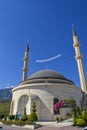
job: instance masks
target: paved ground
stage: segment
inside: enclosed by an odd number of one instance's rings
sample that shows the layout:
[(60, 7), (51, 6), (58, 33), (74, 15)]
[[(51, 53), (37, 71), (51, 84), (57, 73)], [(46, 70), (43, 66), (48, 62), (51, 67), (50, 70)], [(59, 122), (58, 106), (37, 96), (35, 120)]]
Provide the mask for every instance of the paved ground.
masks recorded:
[(50, 122), (52, 121), (48, 122), (37, 122), (37, 124), (41, 124), (42, 126), (53, 127), (58, 127), (69, 126), (73, 125), (73, 123), (72, 118), (70, 119), (68, 119), (64, 121), (57, 123), (56, 121)]
[(11, 126), (0, 125), (1, 126), (2, 126), (2, 129), (0, 129), (1, 130), (28, 130), (30, 129), (19, 127)]
[(74, 127), (72, 126), (73, 122), (72, 124), (72, 119), (67, 119), (69, 120), (66, 120), (62, 122), (59, 123), (55, 122), (37, 122), (43, 126), (43, 127), (38, 128), (37, 130), (82, 130), (82, 128)]
[[(35, 130), (84, 130), (82, 128), (74, 127), (72, 125), (72, 119), (70, 119), (65, 121), (64, 121), (60, 123), (54, 122), (37, 122), (37, 124), (41, 124), (43, 126)], [(22, 127), (11, 126), (7, 126), (0, 124), (1, 127), (2, 125), (2, 129), (0, 129), (1, 130), (30, 130), (30, 129)]]
[(43, 127), (36, 129), (39, 130), (82, 130), (82, 128), (78, 128), (71, 126), (67, 126), (63, 127)]
[(3, 126), (3, 128), (1, 129), (0, 130), (29, 130), (30, 129), (16, 127), (10, 126)]
[[(45, 127), (41, 127), (35, 130), (82, 130), (82, 128), (77, 128), (72, 126), (58, 127), (51, 127), (43, 126)], [(3, 129), (0, 129), (1, 130), (31, 130), (29, 129), (20, 127), (8, 126), (3, 126)]]

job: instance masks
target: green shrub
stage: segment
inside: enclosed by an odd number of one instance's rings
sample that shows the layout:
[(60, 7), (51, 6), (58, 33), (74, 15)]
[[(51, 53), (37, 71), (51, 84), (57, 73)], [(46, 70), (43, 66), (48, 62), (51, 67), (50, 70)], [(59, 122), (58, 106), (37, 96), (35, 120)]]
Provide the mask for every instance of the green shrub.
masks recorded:
[(32, 125), (34, 123), (32, 121), (28, 121), (27, 124), (28, 125)]
[(60, 120), (59, 117), (56, 117), (57, 124)]
[(14, 120), (15, 119), (15, 115), (9, 115), (8, 118), (10, 120)]
[(32, 112), (28, 119), (29, 121), (34, 122), (32, 121), (37, 121), (38, 120), (37, 116), (35, 112)]
[(73, 112), (73, 124), (76, 125), (76, 121), (77, 117), (76, 109), (74, 109)]
[(17, 120), (13, 123), (16, 125), (22, 126), (28, 124), (28, 121)]
[(27, 121), (28, 119), (27, 115), (26, 114), (26, 106), (24, 109), (24, 113), (21, 118), (21, 121)]
[(61, 116), (59, 120), (60, 122), (64, 120), (63, 119)]
[(28, 120), (28, 118), (26, 114), (24, 114), (23, 116), (22, 114), (21, 120), (24, 121)]
[(82, 113), (82, 119), (83, 119), (87, 121), (87, 114), (86, 110), (83, 110)]
[(18, 113), (16, 113), (15, 118), (15, 120), (19, 120), (18, 115)]
[(65, 103), (71, 106), (72, 110), (73, 111), (76, 107), (76, 101), (73, 99), (65, 99)]
[(2, 123), (6, 125), (12, 125), (13, 124), (21, 126), (28, 124), (28, 121), (24, 121), (18, 120), (14, 121), (16, 120), (12, 121), (14, 120), (9, 120), (7, 121), (3, 120)]
[(7, 120), (2, 120), (2, 123), (6, 125), (10, 125), (14, 123), (13, 122), (12, 120), (5, 121)]
[(80, 108), (78, 106), (77, 108), (77, 115), (80, 116), (81, 116), (82, 113), (81, 112)]
[(0, 118), (1, 120), (6, 116), (4, 114), (0, 114)]
[(31, 116), (30, 114), (28, 120), (32, 122), (39, 120), (38, 119), (36, 112), (36, 105), (34, 101), (32, 104), (32, 111)]
[(85, 126), (86, 125), (86, 121), (83, 119), (77, 119), (76, 125), (81, 126)]
[(32, 112), (36, 112), (36, 105), (34, 101), (32, 104)]
[(78, 119), (82, 119), (82, 116), (80, 115), (79, 114)]
[(24, 107), (24, 115), (26, 115), (26, 107)]

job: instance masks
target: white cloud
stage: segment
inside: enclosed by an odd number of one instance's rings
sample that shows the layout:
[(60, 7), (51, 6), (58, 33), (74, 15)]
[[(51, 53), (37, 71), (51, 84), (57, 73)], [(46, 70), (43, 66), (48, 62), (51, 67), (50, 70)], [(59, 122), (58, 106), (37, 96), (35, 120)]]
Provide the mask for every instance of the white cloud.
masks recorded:
[(40, 60), (36, 60), (36, 62), (40, 63), (44, 62), (48, 62), (56, 59), (62, 56), (60, 55), (62, 54), (59, 54), (57, 55), (47, 59)]
[(16, 87), (12, 85), (11, 86), (7, 86), (4, 88), (12, 88)]

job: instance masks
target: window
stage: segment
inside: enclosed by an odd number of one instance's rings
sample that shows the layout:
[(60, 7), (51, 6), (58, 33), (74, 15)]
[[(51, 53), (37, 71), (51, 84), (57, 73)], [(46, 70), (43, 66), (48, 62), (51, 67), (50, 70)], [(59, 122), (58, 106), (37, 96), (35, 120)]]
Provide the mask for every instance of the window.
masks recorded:
[(60, 101), (56, 98), (54, 98), (53, 103), (54, 114), (57, 115), (55, 114), (60, 114), (60, 110), (58, 108), (57, 112), (54, 108), (55, 104), (56, 104)]

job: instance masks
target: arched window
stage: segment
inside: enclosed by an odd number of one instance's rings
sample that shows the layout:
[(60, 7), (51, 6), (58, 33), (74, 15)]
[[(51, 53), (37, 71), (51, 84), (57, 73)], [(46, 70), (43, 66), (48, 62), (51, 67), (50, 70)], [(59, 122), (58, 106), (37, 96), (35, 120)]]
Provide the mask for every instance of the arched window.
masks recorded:
[(60, 110), (58, 109), (59, 110), (55, 110), (54, 106), (60, 101), (56, 98), (54, 98), (53, 102), (54, 114), (57, 115), (55, 114), (60, 114)]

